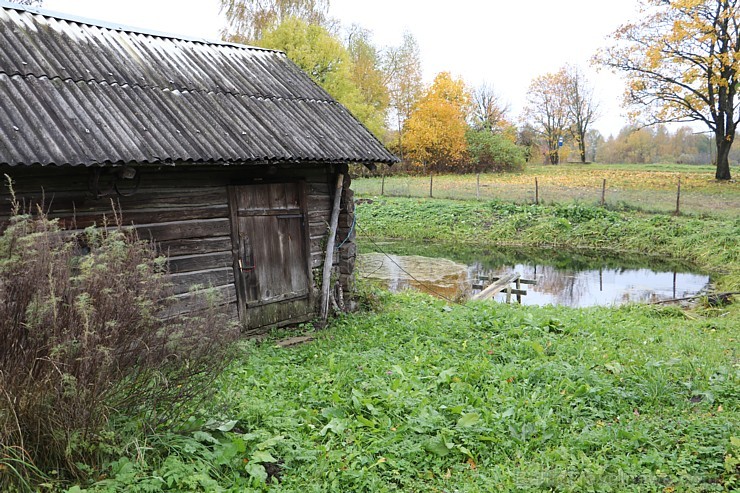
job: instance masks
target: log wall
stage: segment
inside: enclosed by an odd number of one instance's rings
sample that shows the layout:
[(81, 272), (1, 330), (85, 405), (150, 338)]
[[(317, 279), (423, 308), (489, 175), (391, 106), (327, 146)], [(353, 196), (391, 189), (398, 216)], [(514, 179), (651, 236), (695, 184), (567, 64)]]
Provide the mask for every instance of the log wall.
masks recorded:
[[(187, 312), (200, 308), (192, 305), (190, 289), (194, 284), (216, 288), (236, 316), (237, 295), (235, 287), (227, 186), (272, 181), (305, 180), (310, 251), (308, 257), (313, 272), (320, 272), (323, 262), (331, 203), (330, 183), (337, 170), (334, 165), (290, 166), (200, 166), (184, 164), (157, 168), (136, 167), (141, 180), (118, 181), (120, 194), (113, 189), (115, 168), (90, 169), (69, 167), (0, 167), (0, 171), (13, 179), (17, 199), (26, 209), (38, 205), (53, 218), (57, 218), (65, 229), (75, 231), (89, 226), (115, 223), (113, 208), (120, 211), (122, 225), (135, 225), (140, 238), (153, 240), (168, 258), (174, 290), (181, 301), (179, 311)], [(343, 244), (335, 264), (347, 296), (352, 286), (355, 248), (353, 236)], [(338, 241), (343, 241), (351, 231), (353, 212), (352, 192), (344, 194)], [(11, 196), (6, 186), (0, 192), (0, 221), (5, 222), (11, 211)]]

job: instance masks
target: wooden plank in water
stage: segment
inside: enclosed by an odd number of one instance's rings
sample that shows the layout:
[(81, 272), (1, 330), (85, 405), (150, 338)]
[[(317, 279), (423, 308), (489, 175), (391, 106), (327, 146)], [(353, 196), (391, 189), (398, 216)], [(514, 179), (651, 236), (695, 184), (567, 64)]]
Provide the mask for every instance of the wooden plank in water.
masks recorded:
[(502, 277), (482, 291), (471, 298), (471, 300), (482, 300), (489, 299), (493, 297), (497, 294), (505, 289), (513, 282), (520, 278), (520, 274), (515, 273), (510, 275)]

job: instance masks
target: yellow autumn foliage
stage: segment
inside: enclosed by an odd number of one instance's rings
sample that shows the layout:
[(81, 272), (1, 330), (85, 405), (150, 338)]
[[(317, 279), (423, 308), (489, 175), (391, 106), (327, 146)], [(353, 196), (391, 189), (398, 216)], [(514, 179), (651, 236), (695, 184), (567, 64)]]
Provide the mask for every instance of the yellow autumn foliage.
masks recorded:
[(419, 101), (404, 126), (404, 154), (418, 167), (426, 170), (439, 172), (451, 171), (466, 158), (467, 146), (465, 135), (467, 128), (466, 118), (470, 104), (470, 95), (463, 81), (453, 77), (449, 72), (443, 72), (437, 75), (433, 83)]

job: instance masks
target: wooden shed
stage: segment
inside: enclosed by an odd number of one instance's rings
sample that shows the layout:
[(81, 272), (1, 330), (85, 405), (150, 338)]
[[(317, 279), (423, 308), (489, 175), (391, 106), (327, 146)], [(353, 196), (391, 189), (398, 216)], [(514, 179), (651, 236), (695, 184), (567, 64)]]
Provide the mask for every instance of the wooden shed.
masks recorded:
[[(74, 231), (97, 223), (115, 207), (121, 210), (123, 224), (137, 228), (140, 237), (155, 241), (169, 260), (171, 276), (183, 313), (198, 308), (188, 301), (194, 284), (215, 288), (250, 332), (311, 319), (317, 314), (318, 286), (325, 258), (330, 216), (339, 173), (345, 175), (334, 269), (344, 291), (350, 291), (355, 257), (353, 203), (347, 172), (348, 163), (392, 163), (397, 160), (363, 125), (288, 59), (283, 52), (142, 31), (11, 4), (0, 0), (0, 174), (11, 176), (17, 197), (27, 204), (39, 203), (66, 228)], [(0, 221), (10, 214), (10, 195), (5, 188), (0, 193)]]

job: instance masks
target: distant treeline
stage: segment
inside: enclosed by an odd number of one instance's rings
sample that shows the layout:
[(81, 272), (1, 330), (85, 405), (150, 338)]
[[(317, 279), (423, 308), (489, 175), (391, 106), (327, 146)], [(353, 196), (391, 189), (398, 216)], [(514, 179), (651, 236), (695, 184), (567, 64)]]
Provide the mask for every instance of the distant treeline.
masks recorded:
[[(641, 128), (626, 126), (615, 136), (610, 136), (606, 139), (597, 131), (591, 131), (588, 139), (591, 145), (587, 146), (587, 156), (589, 161), (609, 164), (614, 163), (646, 164), (661, 163), (694, 164), (714, 164), (716, 160), (716, 146), (713, 134), (697, 131), (687, 126), (681, 127), (672, 132), (664, 124), (653, 127)], [(740, 162), (740, 149), (734, 147), (730, 154), (731, 165)], [(573, 160), (577, 159), (577, 154), (573, 154)]]

